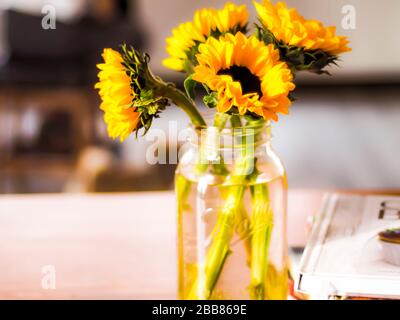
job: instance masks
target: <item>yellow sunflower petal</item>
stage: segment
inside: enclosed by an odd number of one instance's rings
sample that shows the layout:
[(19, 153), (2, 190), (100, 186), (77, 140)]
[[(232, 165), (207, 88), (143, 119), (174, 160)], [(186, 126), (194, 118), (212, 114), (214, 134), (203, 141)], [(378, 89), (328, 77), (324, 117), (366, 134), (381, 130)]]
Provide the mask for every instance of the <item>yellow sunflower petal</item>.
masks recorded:
[(97, 66), (100, 70), (98, 75), (99, 81), (94, 87), (99, 90), (99, 94), (102, 100), (100, 107), (104, 112), (104, 119), (107, 124), (107, 128), (109, 136), (114, 139), (119, 137), (121, 141), (125, 140), (136, 128), (139, 122), (139, 114), (131, 104), (134, 98), (134, 93), (132, 92), (130, 80), (122, 63), (123, 61), (121, 54), (118, 52), (107, 48), (103, 52), (102, 56), (105, 62)]
[(289, 9), (284, 2), (279, 2), (274, 6), (270, 0), (263, 0), (262, 4), (254, 1), (254, 3), (259, 19), (266, 28), (273, 33), (276, 38), (288, 44), (303, 47), (307, 50), (322, 50), (333, 55), (337, 55), (351, 50), (348, 46), (347, 37), (337, 36), (335, 27), (325, 27), (319, 20), (307, 20), (303, 17), (293, 8)]

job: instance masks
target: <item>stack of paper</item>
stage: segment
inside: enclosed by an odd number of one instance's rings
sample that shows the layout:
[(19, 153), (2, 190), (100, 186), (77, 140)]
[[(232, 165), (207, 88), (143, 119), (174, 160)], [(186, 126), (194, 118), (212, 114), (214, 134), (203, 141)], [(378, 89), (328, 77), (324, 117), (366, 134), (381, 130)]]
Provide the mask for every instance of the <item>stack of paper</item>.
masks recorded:
[(400, 197), (386, 196), (373, 196), (328, 194), (325, 198), (323, 207), (313, 227), (312, 233), (301, 261), (296, 287), (298, 291), (309, 294), (314, 298), (322, 299), (329, 298), (369, 298), (400, 299), (400, 267), (386, 262), (383, 257), (380, 241), (377, 236), (379, 232), (386, 229), (400, 227)]

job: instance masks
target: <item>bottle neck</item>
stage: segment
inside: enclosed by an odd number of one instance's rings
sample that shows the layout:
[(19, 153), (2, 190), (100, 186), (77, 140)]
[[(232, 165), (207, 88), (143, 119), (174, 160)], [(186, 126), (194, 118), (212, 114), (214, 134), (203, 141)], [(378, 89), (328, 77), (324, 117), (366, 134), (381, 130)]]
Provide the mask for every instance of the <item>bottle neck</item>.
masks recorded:
[(196, 149), (201, 150), (201, 154), (210, 161), (214, 161), (220, 158), (220, 154), (225, 154), (225, 156), (235, 157), (241, 154), (255, 155), (258, 148), (270, 146), (271, 138), (271, 128), (269, 122), (259, 122), (256, 124), (243, 127), (225, 128), (221, 130), (213, 126), (194, 129), (193, 135), (190, 136), (189, 141)]
[(202, 148), (218, 150), (225, 149), (239, 149), (255, 147), (256, 148), (261, 145), (270, 144), (272, 136), (271, 135), (271, 127), (269, 122), (263, 122), (243, 127), (225, 128), (221, 130), (214, 126), (196, 128), (192, 128), (194, 132), (189, 139), (191, 144)]

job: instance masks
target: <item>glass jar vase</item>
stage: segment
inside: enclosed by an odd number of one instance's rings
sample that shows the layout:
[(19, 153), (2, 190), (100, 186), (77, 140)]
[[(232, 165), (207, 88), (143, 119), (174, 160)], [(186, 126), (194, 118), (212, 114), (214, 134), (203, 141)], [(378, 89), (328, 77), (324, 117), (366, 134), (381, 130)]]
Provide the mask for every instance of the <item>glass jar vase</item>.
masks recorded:
[(270, 300), (286, 299), (288, 292), (288, 272), (286, 218), (287, 186), (285, 171), (283, 165), (271, 146), (270, 126), (265, 121), (254, 125), (219, 130), (215, 127), (191, 129), (190, 137), (180, 153), (180, 158), (175, 177), (178, 217), (178, 287), (180, 299), (199, 300), (211, 299)]

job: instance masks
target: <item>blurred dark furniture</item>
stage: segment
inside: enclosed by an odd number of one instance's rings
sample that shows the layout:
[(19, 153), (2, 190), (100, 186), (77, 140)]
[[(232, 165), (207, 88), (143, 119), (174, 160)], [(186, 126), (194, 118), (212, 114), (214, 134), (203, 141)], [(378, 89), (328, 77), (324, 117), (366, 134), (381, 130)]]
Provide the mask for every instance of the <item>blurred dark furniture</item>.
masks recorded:
[[(98, 99), (93, 88), (97, 75), (96, 65), (101, 59), (100, 54), (104, 47), (118, 47), (119, 43), (127, 42), (139, 48), (143, 45), (143, 36), (136, 19), (128, 16), (128, 9), (121, 6), (126, 11), (111, 22), (98, 21), (89, 14), (70, 24), (57, 21), (55, 29), (46, 30), (42, 28), (42, 16), (34, 16), (12, 11), (7, 12), (7, 36), (10, 55), (6, 64), (0, 67), (0, 117), (4, 114), (13, 114), (17, 118), (22, 116), (28, 108), (34, 108), (41, 116), (42, 125), (35, 141), (29, 146), (15, 138), (12, 147), (5, 151), (0, 149), (0, 193), (5, 180), (14, 182), (7, 184), (6, 192), (61, 191), (63, 183), (75, 165), (75, 160), (82, 150), (96, 139), (94, 124), (98, 110)], [(57, 183), (45, 183), (41, 186), (29, 186), (30, 173), (37, 175), (39, 171), (42, 182), (46, 179), (46, 173), (57, 173)]]

